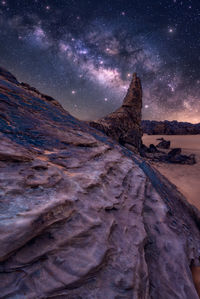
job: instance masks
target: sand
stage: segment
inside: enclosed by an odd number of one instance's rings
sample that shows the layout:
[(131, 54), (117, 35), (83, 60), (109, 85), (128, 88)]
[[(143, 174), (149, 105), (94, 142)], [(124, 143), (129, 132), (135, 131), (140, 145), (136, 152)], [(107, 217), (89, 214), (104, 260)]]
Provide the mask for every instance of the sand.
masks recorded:
[(153, 166), (156, 168), (164, 175), (174, 184), (176, 185), (178, 189), (186, 198), (189, 202), (195, 206), (200, 210), (200, 135), (175, 135), (177, 136), (171, 135), (144, 135), (143, 140), (144, 144), (148, 146), (152, 143), (156, 145), (159, 141), (155, 139), (162, 137), (166, 140), (171, 140), (171, 148), (180, 147), (182, 148), (182, 154), (190, 154), (192, 153), (196, 155), (197, 163), (198, 164), (192, 165), (168, 164), (164, 163), (160, 163), (152, 162)]

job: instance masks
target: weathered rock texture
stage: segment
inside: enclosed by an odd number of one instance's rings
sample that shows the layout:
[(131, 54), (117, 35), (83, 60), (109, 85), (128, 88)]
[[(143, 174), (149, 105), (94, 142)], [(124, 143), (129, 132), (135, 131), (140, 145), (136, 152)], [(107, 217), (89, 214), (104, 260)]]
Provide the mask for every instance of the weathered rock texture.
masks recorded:
[(137, 149), (139, 149), (142, 143), (141, 139), (142, 135), (141, 124), (142, 97), (142, 88), (140, 80), (135, 73), (133, 76), (129, 89), (121, 107), (114, 112), (103, 118), (95, 122), (90, 122), (91, 126), (103, 132), (121, 144), (126, 146), (128, 145), (133, 146)]
[(142, 127), (143, 133), (145, 133), (151, 135), (177, 135), (193, 135), (200, 134), (200, 123), (196, 124), (189, 123), (187, 122), (167, 121), (157, 121), (143, 120), (142, 123)]
[(199, 212), (187, 203), (175, 187), (139, 157), (115, 142), (102, 133), (73, 118), (55, 101), (26, 86), (22, 85), (11, 75), (0, 69), (0, 231), (0, 297), (8, 299), (21, 298), (31, 299), (35, 298), (100, 299), (108, 298), (161, 299), (198, 299), (192, 277), (191, 267), (197, 282), (200, 251), (200, 223)]

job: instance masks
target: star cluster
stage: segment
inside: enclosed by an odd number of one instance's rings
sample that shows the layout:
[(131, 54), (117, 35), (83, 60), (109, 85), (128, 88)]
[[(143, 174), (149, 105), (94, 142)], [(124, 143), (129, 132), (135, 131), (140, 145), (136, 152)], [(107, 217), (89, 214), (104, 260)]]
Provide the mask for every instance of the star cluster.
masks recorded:
[(0, 64), (14, 73), (20, 80), (28, 83), (59, 100), (68, 111), (81, 119), (94, 119), (104, 116), (120, 106), (129, 84), (132, 73), (136, 71), (142, 80), (144, 96), (143, 119), (165, 120), (164, 119), (195, 122), (200, 122), (200, 4), (198, 0), (161, 0), (156, 1), (144, 0), (103, 0), (99, 2), (86, 0), (44, 0), (24, 1), (1, 0), (0, 5)]

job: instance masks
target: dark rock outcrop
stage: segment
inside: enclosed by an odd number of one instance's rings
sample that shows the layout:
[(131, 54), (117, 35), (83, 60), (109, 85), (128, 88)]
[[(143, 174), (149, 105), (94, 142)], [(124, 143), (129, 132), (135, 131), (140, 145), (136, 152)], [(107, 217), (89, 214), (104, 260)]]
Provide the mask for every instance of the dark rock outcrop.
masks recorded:
[(159, 151), (155, 145), (154, 144), (150, 144), (149, 148), (148, 149), (150, 153), (158, 153)]
[(145, 133), (151, 135), (193, 135), (200, 134), (200, 123), (196, 124), (189, 123), (187, 122), (167, 121), (157, 121), (143, 120), (142, 123), (142, 127), (143, 133)]
[(143, 157), (150, 159), (151, 161), (168, 163), (192, 165), (196, 163), (196, 159), (194, 154), (186, 155), (181, 154), (181, 148), (176, 148), (171, 150), (167, 153), (162, 151), (159, 151), (155, 145), (152, 144), (148, 147), (142, 144), (140, 151), (140, 155)]
[(162, 140), (158, 143), (156, 147), (163, 149), (169, 149), (171, 144), (171, 142), (166, 140), (162, 138)]
[(97, 121), (90, 122), (91, 126), (101, 131), (121, 144), (127, 146), (129, 145), (139, 149), (142, 143), (141, 139), (142, 135), (141, 124), (142, 97), (142, 88), (140, 80), (135, 73), (133, 77), (131, 82), (126, 96), (121, 107), (114, 112), (103, 118)]
[(10, 299), (18, 298), (37, 299), (51, 298), (84, 299), (102, 298), (167, 299), (199, 299), (194, 283), (199, 287), (198, 277), (200, 250), (200, 213), (186, 201), (176, 188), (147, 163), (134, 153), (121, 146), (104, 134), (77, 120), (64, 110), (61, 105), (36, 91), (16, 81), (0, 71), (0, 245), (0, 297)]
[(152, 154), (157, 153), (162, 153), (161, 151), (157, 149), (157, 148), (154, 144), (150, 144), (150, 145), (148, 148), (146, 145), (142, 144), (140, 150), (140, 155), (144, 157), (146, 157), (144, 156), (148, 153)]
[(167, 160), (171, 163), (175, 163), (184, 164), (192, 165), (196, 163), (195, 155), (194, 154), (188, 155), (190, 156), (181, 154), (182, 151), (181, 148), (175, 148), (173, 149), (169, 152), (167, 156)]
[(181, 148), (173, 148), (170, 152), (169, 150), (168, 156), (173, 157), (177, 155), (180, 155), (182, 151)]

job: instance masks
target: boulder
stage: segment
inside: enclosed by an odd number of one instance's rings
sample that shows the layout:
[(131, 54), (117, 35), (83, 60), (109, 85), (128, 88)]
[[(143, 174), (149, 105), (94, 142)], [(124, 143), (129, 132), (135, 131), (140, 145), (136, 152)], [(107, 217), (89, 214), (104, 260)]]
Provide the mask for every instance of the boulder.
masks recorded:
[(151, 153), (158, 153), (159, 151), (155, 145), (154, 144), (150, 144), (148, 151)]
[(196, 155), (192, 154), (188, 156), (186, 155), (178, 155), (171, 157), (168, 158), (168, 160), (170, 163), (174, 163), (183, 164), (192, 165), (196, 164), (196, 161), (195, 156)]
[(189, 155), (182, 155), (181, 152), (181, 148), (175, 148), (170, 151), (167, 153), (160, 151), (152, 144), (148, 147), (144, 145), (141, 146), (140, 153), (141, 156), (156, 162), (172, 163), (179, 164), (185, 164), (192, 165), (196, 163), (196, 159), (194, 154)]
[(175, 148), (173, 149), (168, 153), (167, 160), (171, 163), (185, 164), (192, 165), (196, 163), (195, 155), (194, 154), (188, 155), (190, 156), (186, 155), (182, 155), (181, 152), (181, 148)]
[(169, 141), (167, 141), (163, 139), (162, 140), (160, 143), (158, 143), (156, 147), (163, 149), (169, 149), (170, 147), (171, 142)]
[(181, 148), (176, 148), (172, 149), (171, 151), (169, 151), (168, 155), (169, 157), (173, 157), (177, 155), (180, 155), (182, 151)]

